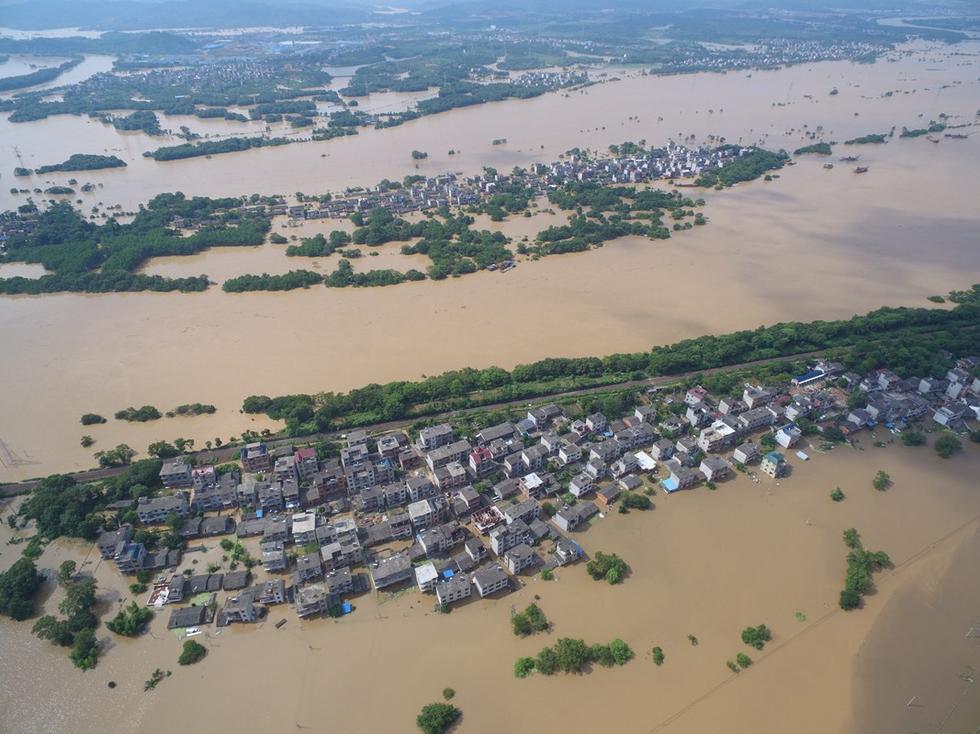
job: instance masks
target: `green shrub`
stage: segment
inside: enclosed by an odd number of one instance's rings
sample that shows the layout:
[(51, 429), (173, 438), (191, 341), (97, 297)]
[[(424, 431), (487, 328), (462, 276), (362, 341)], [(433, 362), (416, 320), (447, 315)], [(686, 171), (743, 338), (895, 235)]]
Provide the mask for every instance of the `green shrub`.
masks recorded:
[(426, 734), (443, 734), (458, 721), (461, 716), (461, 711), (453, 705), (445, 703), (433, 703), (423, 707), (416, 720), (417, 726)]
[(178, 659), (178, 663), (183, 666), (194, 664), (203, 659), (207, 653), (207, 648), (193, 640), (188, 640), (184, 642), (182, 651)]

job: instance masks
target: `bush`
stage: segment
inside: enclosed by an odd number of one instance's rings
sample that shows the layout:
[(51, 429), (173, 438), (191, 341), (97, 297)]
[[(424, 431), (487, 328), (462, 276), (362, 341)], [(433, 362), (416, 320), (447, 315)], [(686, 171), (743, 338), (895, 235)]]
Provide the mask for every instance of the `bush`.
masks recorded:
[(140, 606), (136, 602), (132, 602), (111, 620), (106, 623), (106, 627), (111, 631), (122, 636), (135, 637), (142, 633), (153, 616), (153, 612), (145, 607)]
[(848, 553), (844, 590), (840, 593), (839, 603), (841, 608), (845, 610), (851, 610), (860, 606), (861, 596), (870, 592), (873, 587), (872, 573), (888, 566), (891, 562), (889, 557), (884, 551), (868, 551), (864, 549), (857, 531), (852, 528), (844, 532), (845, 544), (852, 550)]
[(934, 442), (934, 448), (937, 454), (942, 458), (947, 459), (951, 457), (962, 449), (962, 445), (959, 439), (953, 433), (945, 432)]
[(590, 649), (583, 640), (571, 638), (559, 638), (554, 647), (559, 669), (565, 673), (580, 672), (591, 662)]
[(652, 505), (651, 501), (646, 495), (630, 492), (624, 492), (621, 502), (621, 506), (630, 509), (648, 510)]
[(448, 687), (443, 689), (443, 696), (446, 701), (451, 700), (455, 695), (455, 690)]
[(623, 665), (631, 660), (634, 656), (632, 649), (623, 641), (617, 638), (609, 644), (609, 648), (612, 654), (615, 664), (619, 665)]
[(616, 584), (620, 583), (628, 568), (627, 564), (617, 554), (606, 554), (602, 552), (597, 552), (592, 560), (588, 562), (586, 570), (594, 580), (600, 580), (604, 579), (611, 584)]
[(537, 605), (532, 603), (526, 607), (524, 611), (519, 613), (515, 613), (512, 617), (512, 627), (515, 635), (522, 636), (526, 636), (536, 632), (542, 632), (547, 630), (550, 626), (546, 616), (543, 612)]
[(544, 581), (550, 581), (554, 579), (554, 575), (552, 569), (543, 569), (541, 572), (541, 579)]
[(544, 675), (550, 675), (557, 671), (559, 667), (556, 651), (550, 647), (546, 647), (541, 650), (535, 660), (535, 668)]
[(856, 591), (848, 589), (845, 589), (840, 592), (839, 604), (840, 608), (846, 611), (852, 610), (858, 607), (861, 601), (861, 595)]
[(145, 405), (139, 408), (131, 407), (116, 412), (114, 417), (118, 420), (123, 420), (133, 422), (146, 422), (156, 420), (162, 417), (161, 413), (156, 407), (149, 405)]
[(653, 661), (657, 666), (661, 666), (665, 660), (665, 656), (661, 647), (654, 646), (651, 653)]
[(89, 413), (81, 416), (81, 424), (86, 426), (106, 423), (108, 421), (104, 417), (98, 414)]
[(521, 657), (514, 663), (514, 675), (518, 678), (525, 678), (532, 674), (535, 668), (535, 662), (534, 658), (528, 657)]
[(597, 643), (591, 646), (590, 651), (591, 661), (604, 667), (612, 667), (616, 662), (609, 645), (604, 645)]
[(925, 444), (927, 440), (925, 434), (920, 431), (906, 431), (901, 434), (902, 443), (907, 446), (921, 446)]
[(426, 734), (443, 734), (458, 721), (461, 716), (461, 711), (456, 707), (446, 703), (433, 703), (423, 707), (416, 720), (417, 726)]
[(92, 669), (96, 666), (98, 658), (98, 652), (97, 643), (93, 629), (85, 628), (76, 633), (74, 637), (74, 643), (70, 654), (70, 658), (75, 666), (84, 671)]
[(207, 653), (207, 648), (193, 640), (188, 640), (184, 642), (182, 651), (178, 659), (178, 663), (183, 666), (194, 664), (203, 659)]
[(830, 495), (831, 499), (835, 502), (840, 502), (845, 499), (845, 495), (841, 488), (837, 487), (832, 491)]
[(764, 647), (765, 643), (771, 640), (771, 633), (765, 624), (761, 624), (756, 627), (748, 627), (743, 630), (741, 634), (741, 638), (744, 643), (760, 650)]
[(24, 620), (32, 616), (34, 612), (34, 599), (43, 582), (43, 577), (37, 572), (35, 564), (31, 559), (22, 557), (12, 564), (6, 572), (0, 574), (0, 614), (8, 616), (15, 620)]
[(731, 660), (727, 660), (726, 665), (731, 671), (735, 673), (739, 673), (740, 671), (738, 667), (735, 662)]

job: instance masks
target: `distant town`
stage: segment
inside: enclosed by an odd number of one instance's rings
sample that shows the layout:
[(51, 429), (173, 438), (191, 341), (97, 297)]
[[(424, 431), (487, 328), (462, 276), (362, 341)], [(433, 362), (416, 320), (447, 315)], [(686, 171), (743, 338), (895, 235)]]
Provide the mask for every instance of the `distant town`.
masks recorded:
[[(195, 636), (208, 626), (255, 623), (279, 606), (291, 606), (297, 617), (356, 614), (356, 598), (363, 593), (387, 594), (413, 588), (431, 598), (433, 609), (444, 612), (471, 597), (502, 597), (533, 575), (572, 564), (589, 555), (580, 544), (592, 521), (610, 512), (649, 508), (653, 495), (665, 498), (700, 486), (719, 488), (738, 471), (756, 482), (792, 481), (792, 465), (868, 431), (915, 434), (931, 425), (946, 432), (963, 432), (980, 418), (980, 357), (964, 357), (941, 378), (903, 379), (885, 368), (864, 376), (847, 370), (841, 364), (820, 360), (786, 385), (745, 384), (740, 398), (717, 398), (699, 385), (686, 390), (649, 388), (629, 413), (612, 417), (596, 412), (575, 419), (555, 403), (528, 408), (522, 419), (468, 429), (467, 435), (449, 423), (426, 426), (416, 432), (355, 430), (345, 435), (336, 455), (321, 455), (312, 447), (245, 445), (234, 464), (195, 466), (186, 456), (165, 460), (159, 474), (166, 493), (118, 502), (108, 509), (135, 519), (99, 535), (97, 550), (125, 576), (154, 574), (146, 605), (171, 608), (169, 627)], [(190, 543), (220, 539), (230, 570), (194, 571), (186, 562), (196, 550), (149, 550), (134, 538), (140, 526), (152, 529), (167, 524)]]
[(267, 207), (260, 205), (251, 210), (272, 215), (287, 214), (292, 219), (343, 218), (355, 212), (381, 208), (400, 214), (446, 206), (459, 207), (478, 204), (499, 191), (501, 187), (516, 180), (533, 196), (541, 196), (569, 182), (588, 181), (603, 185), (647, 183), (652, 181), (695, 177), (710, 169), (719, 169), (732, 160), (753, 151), (750, 147), (733, 146), (709, 147), (690, 147), (670, 142), (666, 147), (646, 149), (633, 145), (631, 154), (596, 157), (581, 151), (570, 151), (567, 159), (547, 164), (535, 164), (526, 169), (519, 169), (509, 176), (492, 169), (485, 169), (483, 175), (463, 177), (450, 173), (429, 177), (392, 189), (391, 185), (382, 183), (370, 190), (350, 189), (322, 203), (304, 203), (286, 207), (282, 205)]

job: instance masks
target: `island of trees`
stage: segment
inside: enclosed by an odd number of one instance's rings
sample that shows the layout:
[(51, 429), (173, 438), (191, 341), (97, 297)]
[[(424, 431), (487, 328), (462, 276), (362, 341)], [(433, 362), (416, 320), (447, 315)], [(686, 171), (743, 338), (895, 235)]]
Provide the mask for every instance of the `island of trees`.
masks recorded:
[[(270, 225), (268, 218), (230, 211), (242, 203), (237, 199), (186, 198), (182, 193), (157, 195), (127, 225), (110, 218), (103, 226), (87, 221), (67, 203), (59, 203), (38, 214), (35, 228), (29, 233), (15, 235), (8, 240), (6, 260), (42, 264), (50, 273), (35, 279), (19, 277), (0, 279), (0, 294), (33, 294), (65, 291), (98, 292), (154, 290), (159, 291), (202, 291), (210, 285), (207, 277), (169, 278), (135, 273), (148, 258), (164, 255), (190, 255), (211, 247), (263, 244)], [(190, 236), (182, 236), (171, 227), (176, 218), (187, 224), (204, 223)]]
[(286, 145), (297, 141), (289, 138), (279, 137), (233, 137), (220, 140), (189, 143), (173, 146), (167, 146), (145, 153), (144, 156), (152, 158), (157, 161), (168, 161), (242, 151), (255, 148)]
[(793, 155), (813, 154), (828, 155), (832, 154), (832, 148), (830, 143), (822, 142), (812, 144), (795, 149)]
[(844, 141), (845, 146), (846, 145), (877, 144), (883, 144), (887, 142), (887, 134), (868, 134)]
[(47, 83), (53, 81), (66, 72), (79, 65), (83, 59), (79, 57), (62, 63), (57, 66), (38, 70), (25, 74), (0, 78), (0, 92), (4, 92), (21, 89)]
[(83, 154), (73, 154), (65, 162), (38, 167), (35, 171), (38, 175), (54, 172), (65, 172), (95, 170), (122, 167), (127, 165), (123, 160), (115, 156), (110, 156)]

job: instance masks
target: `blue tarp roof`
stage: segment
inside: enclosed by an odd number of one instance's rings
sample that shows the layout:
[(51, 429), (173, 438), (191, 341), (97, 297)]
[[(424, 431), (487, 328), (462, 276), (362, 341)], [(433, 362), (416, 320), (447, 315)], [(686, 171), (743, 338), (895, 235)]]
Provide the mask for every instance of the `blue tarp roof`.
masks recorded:
[(445, 569), (442, 574), (443, 578), (448, 579), (452, 578), (454, 575), (454, 573), (452, 569)]
[(668, 478), (661, 480), (660, 484), (663, 489), (669, 493), (679, 490), (679, 484), (677, 480), (669, 476)]
[(815, 379), (824, 376), (825, 372), (819, 369), (811, 369), (800, 375), (795, 378), (798, 384)]
[(345, 602), (341, 606), (343, 614), (347, 614), (351, 613), (352, 609), (351, 603)]

